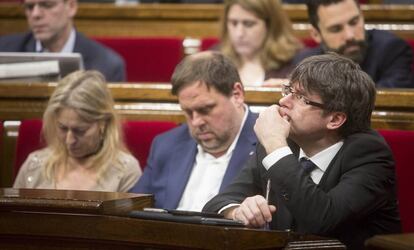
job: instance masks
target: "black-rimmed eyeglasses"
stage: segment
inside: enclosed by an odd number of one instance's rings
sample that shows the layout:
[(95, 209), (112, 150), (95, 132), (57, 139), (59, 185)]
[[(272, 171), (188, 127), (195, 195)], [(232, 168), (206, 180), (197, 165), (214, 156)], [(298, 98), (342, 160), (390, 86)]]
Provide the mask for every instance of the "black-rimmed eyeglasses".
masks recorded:
[(303, 103), (307, 105), (311, 105), (322, 109), (325, 109), (325, 105), (320, 103), (308, 100), (304, 95), (300, 94), (293, 90), (293, 88), (289, 85), (284, 85), (286, 84), (282, 85), (282, 96), (284, 97), (290, 95), (288, 94), (292, 94), (292, 96)]

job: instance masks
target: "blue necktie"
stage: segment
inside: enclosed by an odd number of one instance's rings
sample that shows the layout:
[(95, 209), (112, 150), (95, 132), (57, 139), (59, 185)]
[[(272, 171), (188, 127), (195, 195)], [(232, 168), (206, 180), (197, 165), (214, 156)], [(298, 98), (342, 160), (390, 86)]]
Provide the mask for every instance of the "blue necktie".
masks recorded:
[(300, 166), (305, 170), (303, 171), (307, 174), (310, 174), (317, 166), (310, 160), (304, 157), (300, 159)]

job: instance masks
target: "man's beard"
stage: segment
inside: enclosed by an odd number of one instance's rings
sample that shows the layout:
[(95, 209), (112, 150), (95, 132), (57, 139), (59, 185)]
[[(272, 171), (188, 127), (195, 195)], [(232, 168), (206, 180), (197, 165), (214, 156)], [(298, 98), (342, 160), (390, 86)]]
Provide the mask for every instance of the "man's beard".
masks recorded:
[[(361, 64), (365, 58), (367, 51), (368, 47), (368, 43), (364, 40), (352, 40), (341, 46), (337, 49), (329, 48), (324, 41), (321, 43), (321, 47), (325, 53), (328, 52), (334, 52), (345, 57), (350, 59), (359, 64)], [(346, 49), (353, 46), (357, 46), (359, 49), (353, 51), (345, 54)]]

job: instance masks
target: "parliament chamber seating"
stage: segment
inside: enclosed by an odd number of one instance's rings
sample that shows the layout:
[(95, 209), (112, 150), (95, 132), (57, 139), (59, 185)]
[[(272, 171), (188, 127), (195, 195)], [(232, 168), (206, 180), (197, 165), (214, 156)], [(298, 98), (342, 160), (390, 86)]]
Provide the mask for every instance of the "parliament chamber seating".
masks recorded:
[(124, 134), (125, 140), (126, 145), (131, 152), (139, 161), (141, 168), (145, 167), (147, 162), (147, 158), (149, 154), (151, 144), (154, 137), (159, 134), (167, 131), (177, 126), (177, 124), (173, 122), (167, 121), (126, 121), (123, 125)]
[[(123, 130), (126, 146), (130, 151), (138, 160), (142, 168), (145, 167), (151, 144), (154, 137), (159, 134), (177, 126), (176, 123), (168, 121), (125, 121), (123, 124)], [(13, 170), (14, 176), (15, 178), (21, 166), (30, 153), (45, 146), (45, 142), (41, 136), (42, 121), (39, 119), (33, 119), (31, 120), (25, 120), (21, 122), (17, 139), (15, 164)]]
[(414, 202), (413, 198), (414, 184), (414, 165), (411, 157), (414, 147), (414, 131), (392, 130), (379, 130), (379, 132), (385, 139), (389, 145), (392, 151), (396, 165), (396, 171), (398, 186), (398, 196), (401, 220), (402, 222), (403, 233), (414, 232)]
[(39, 119), (34, 119), (30, 120), (26, 120), (22, 121), (19, 127), (18, 135), (16, 143), (16, 149), (14, 165), (13, 172), (13, 177), (16, 177), (21, 166), (24, 162), (30, 153), (41, 148), (45, 146), (45, 141), (41, 137), (42, 121)]
[(170, 37), (166, 38), (136, 37), (95, 37), (94, 39), (117, 52), (122, 56), (125, 62), (126, 66), (127, 82), (169, 82), (176, 65), (180, 62), (183, 57), (183, 39)]

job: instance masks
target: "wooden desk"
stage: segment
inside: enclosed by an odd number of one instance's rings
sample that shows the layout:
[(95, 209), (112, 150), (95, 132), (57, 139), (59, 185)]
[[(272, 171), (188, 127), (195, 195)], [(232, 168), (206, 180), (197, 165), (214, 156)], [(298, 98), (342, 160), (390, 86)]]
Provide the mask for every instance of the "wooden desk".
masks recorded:
[[(133, 120), (166, 120), (178, 123), (185, 122), (184, 116), (177, 102), (177, 98), (170, 93), (171, 89), (170, 84), (126, 84), (108, 84), (115, 99), (116, 108), (122, 115), (124, 119)], [(18, 121), (26, 119), (41, 118), (49, 97), (54, 89), (55, 83), (39, 83), (27, 84), (19, 83), (13, 84), (1, 83), (0, 88), (0, 121)], [(408, 89), (385, 89), (377, 91), (377, 96), (375, 109), (372, 115), (372, 126), (377, 129), (391, 129), (414, 130), (414, 90)], [(0, 166), (0, 187), (11, 187), (13, 179), (12, 174), (17, 133), (19, 124), (8, 123), (4, 130), (3, 136), (0, 140), (3, 144), (2, 148)], [(247, 87), (245, 94), (247, 103), (253, 111), (258, 111), (277, 102), (281, 97), (280, 88)]]
[[(205, 37), (218, 37), (220, 30), (219, 23), (223, 6), (219, 4), (141, 4), (130, 6), (116, 6), (112, 4), (96, 4), (80, 3), (75, 20), (77, 29), (89, 36), (161, 36), (190, 37), (198, 38)], [(374, 28), (392, 31), (404, 38), (414, 38), (414, 5), (361, 5), (368, 29)], [(27, 31), (27, 23), (21, 6), (17, 4), (0, 4), (0, 35), (18, 32)], [(296, 34), (300, 37), (309, 37), (309, 26), (307, 16), (306, 5), (285, 4), (283, 7), (293, 22)]]
[(414, 250), (414, 233), (409, 233), (411, 234), (403, 234), (385, 235), (381, 235), (375, 236), (371, 238), (366, 241), (366, 248), (370, 250)]
[[(0, 201), (0, 249), (7, 249), (118, 249), (264, 249), (281, 249), (287, 246), (287, 249), (318, 249), (322, 247), (326, 249), (345, 249), (343, 245), (337, 241), (316, 236), (302, 235), (290, 232), (254, 230), (243, 228), (233, 228), (218, 226), (210, 226), (136, 219), (123, 216), (116, 216), (109, 214), (96, 213), (96, 210), (89, 213), (74, 213), (73, 209), (68, 205), (67, 211), (51, 212), (47, 206), (43, 212), (39, 206), (34, 210), (29, 209), (35, 206), (29, 206), (24, 209), (1, 209), (3, 205)], [(94, 200), (99, 193), (94, 192), (70, 193), (69, 203), (75, 200)], [(58, 202), (65, 203), (61, 198), (73, 191), (61, 191), (57, 190), (51, 195), (59, 197)], [(26, 203), (30, 205), (35, 199), (42, 200), (39, 196), (31, 196), (26, 192)], [(106, 193), (107, 196), (133, 196), (133, 194)], [(111, 210), (117, 215), (117, 208)], [(20, 193), (16, 189), (14, 193)], [(11, 189), (7, 191), (13, 193)]]
[(141, 210), (145, 207), (152, 207), (154, 203), (154, 199), (152, 195), (126, 193), (108, 192), (83, 191), (67, 190), (26, 189), (18, 189), (6, 188), (0, 190), (0, 211), (22, 211), (59, 213), (63, 212), (68, 213), (93, 214), (126, 216), (132, 210)]

